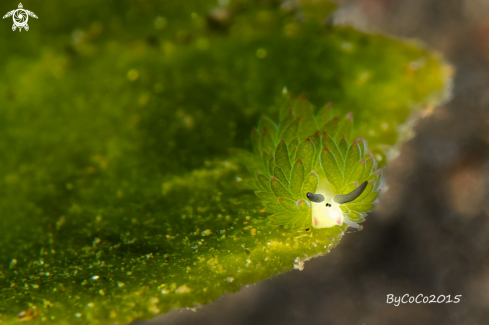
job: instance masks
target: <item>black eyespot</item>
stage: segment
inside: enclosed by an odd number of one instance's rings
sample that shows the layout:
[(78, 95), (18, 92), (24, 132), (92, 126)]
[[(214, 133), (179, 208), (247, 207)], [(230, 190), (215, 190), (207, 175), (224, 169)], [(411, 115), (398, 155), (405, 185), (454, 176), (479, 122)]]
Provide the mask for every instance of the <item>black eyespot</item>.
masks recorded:
[(331, 207), (331, 204), (330, 203), (326, 203), (326, 207)]

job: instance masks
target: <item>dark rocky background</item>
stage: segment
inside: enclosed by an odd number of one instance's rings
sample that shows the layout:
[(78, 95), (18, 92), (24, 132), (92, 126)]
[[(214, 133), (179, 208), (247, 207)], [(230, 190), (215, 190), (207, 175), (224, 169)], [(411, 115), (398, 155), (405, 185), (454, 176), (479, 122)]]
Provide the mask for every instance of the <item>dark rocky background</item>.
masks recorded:
[[(134, 322), (139, 325), (174, 324), (334, 324), (342, 325), (421, 324), (489, 324), (489, 72), (489, 0), (342, 0), (335, 22), (353, 24), (365, 30), (418, 40), (441, 52), (456, 70), (452, 99), (443, 106), (435, 108), (415, 125), (416, 136), (401, 147), (400, 156), (388, 166), (388, 190), (383, 195), (375, 212), (370, 214), (363, 231), (345, 236), (339, 246), (326, 257), (314, 259), (306, 263), (304, 271), (294, 271), (268, 280), (234, 294), (226, 295), (219, 300), (196, 310), (177, 310), (147, 322)], [(387, 294), (402, 295), (407, 293), (413, 295), (462, 295), (460, 303), (404, 304), (398, 307), (386, 303)]]

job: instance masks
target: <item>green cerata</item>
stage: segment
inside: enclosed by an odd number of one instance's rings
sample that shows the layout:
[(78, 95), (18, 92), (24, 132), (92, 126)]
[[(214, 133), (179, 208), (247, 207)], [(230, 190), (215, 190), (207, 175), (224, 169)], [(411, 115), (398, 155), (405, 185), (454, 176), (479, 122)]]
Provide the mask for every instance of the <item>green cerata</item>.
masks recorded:
[(281, 108), (279, 124), (266, 117), (261, 118), (257, 127), (252, 132), (253, 154), (241, 149), (234, 149), (234, 153), (256, 177), (254, 184), (255, 193), (264, 203), (266, 212), (271, 213), (269, 224), (293, 229), (328, 228), (345, 224), (358, 229), (369, 211), (373, 209), (379, 194), (382, 175), (381, 169), (377, 169), (377, 164), (364, 139), (351, 139), (353, 117), (351, 113), (340, 118), (335, 116), (330, 104), (324, 106), (315, 115), (313, 108), (304, 96), (297, 99), (292, 98)]

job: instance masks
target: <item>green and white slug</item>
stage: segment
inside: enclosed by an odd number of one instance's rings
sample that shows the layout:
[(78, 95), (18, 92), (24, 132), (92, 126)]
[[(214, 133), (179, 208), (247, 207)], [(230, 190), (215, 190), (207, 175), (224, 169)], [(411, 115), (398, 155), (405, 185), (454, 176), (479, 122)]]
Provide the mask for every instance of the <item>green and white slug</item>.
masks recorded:
[(334, 116), (330, 104), (326, 105), (315, 114), (312, 107), (304, 96), (296, 100), (291, 98), (282, 108), (278, 125), (267, 117), (262, 117), (252, 133), (253, 154), (239, 149), (234, 152), (238, 157), (256, 176), (254, 183), (256, 195), (264, 202), (266, 212), (272, 213), (269, 224), (295, 229), (316, 228), (327, 228), (344, 224), (356, 228), (364, 221), (367, 213), (374, 207), (380, 191), (379, 187), (382, 174), (363, 137), (350, 142), (352, 130), (352, 113), (340, 119)]

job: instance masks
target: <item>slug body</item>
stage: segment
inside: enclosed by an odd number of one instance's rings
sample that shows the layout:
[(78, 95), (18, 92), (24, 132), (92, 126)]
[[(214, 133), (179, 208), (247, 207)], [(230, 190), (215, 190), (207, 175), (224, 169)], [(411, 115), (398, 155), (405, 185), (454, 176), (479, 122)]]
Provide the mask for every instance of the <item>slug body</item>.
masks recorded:
[(252, 133), (253, 154), (239, 148), (233, 151), (237, 157), (255, 176), (255, 193), (264, 203), (265, 211), (271, 213), (269, 224), (293, 229), (326, 228), (345, 225), (358, 228), (360, 223), (364, 221), (367, 212), (374, 208), (380, 189), (381, 173), (364, 139), (349, 140), (352, 132), (352, 115), (348, 114), (341, 119), (334, 116), (330, 105), (326, 105), (313, 115), (313, 109), (304, 97), (296, 100), (292, 99), (286, 102), (280, 113), (280, 120), (278, 124), (264, 116), (260, 121), (258, 127)]

